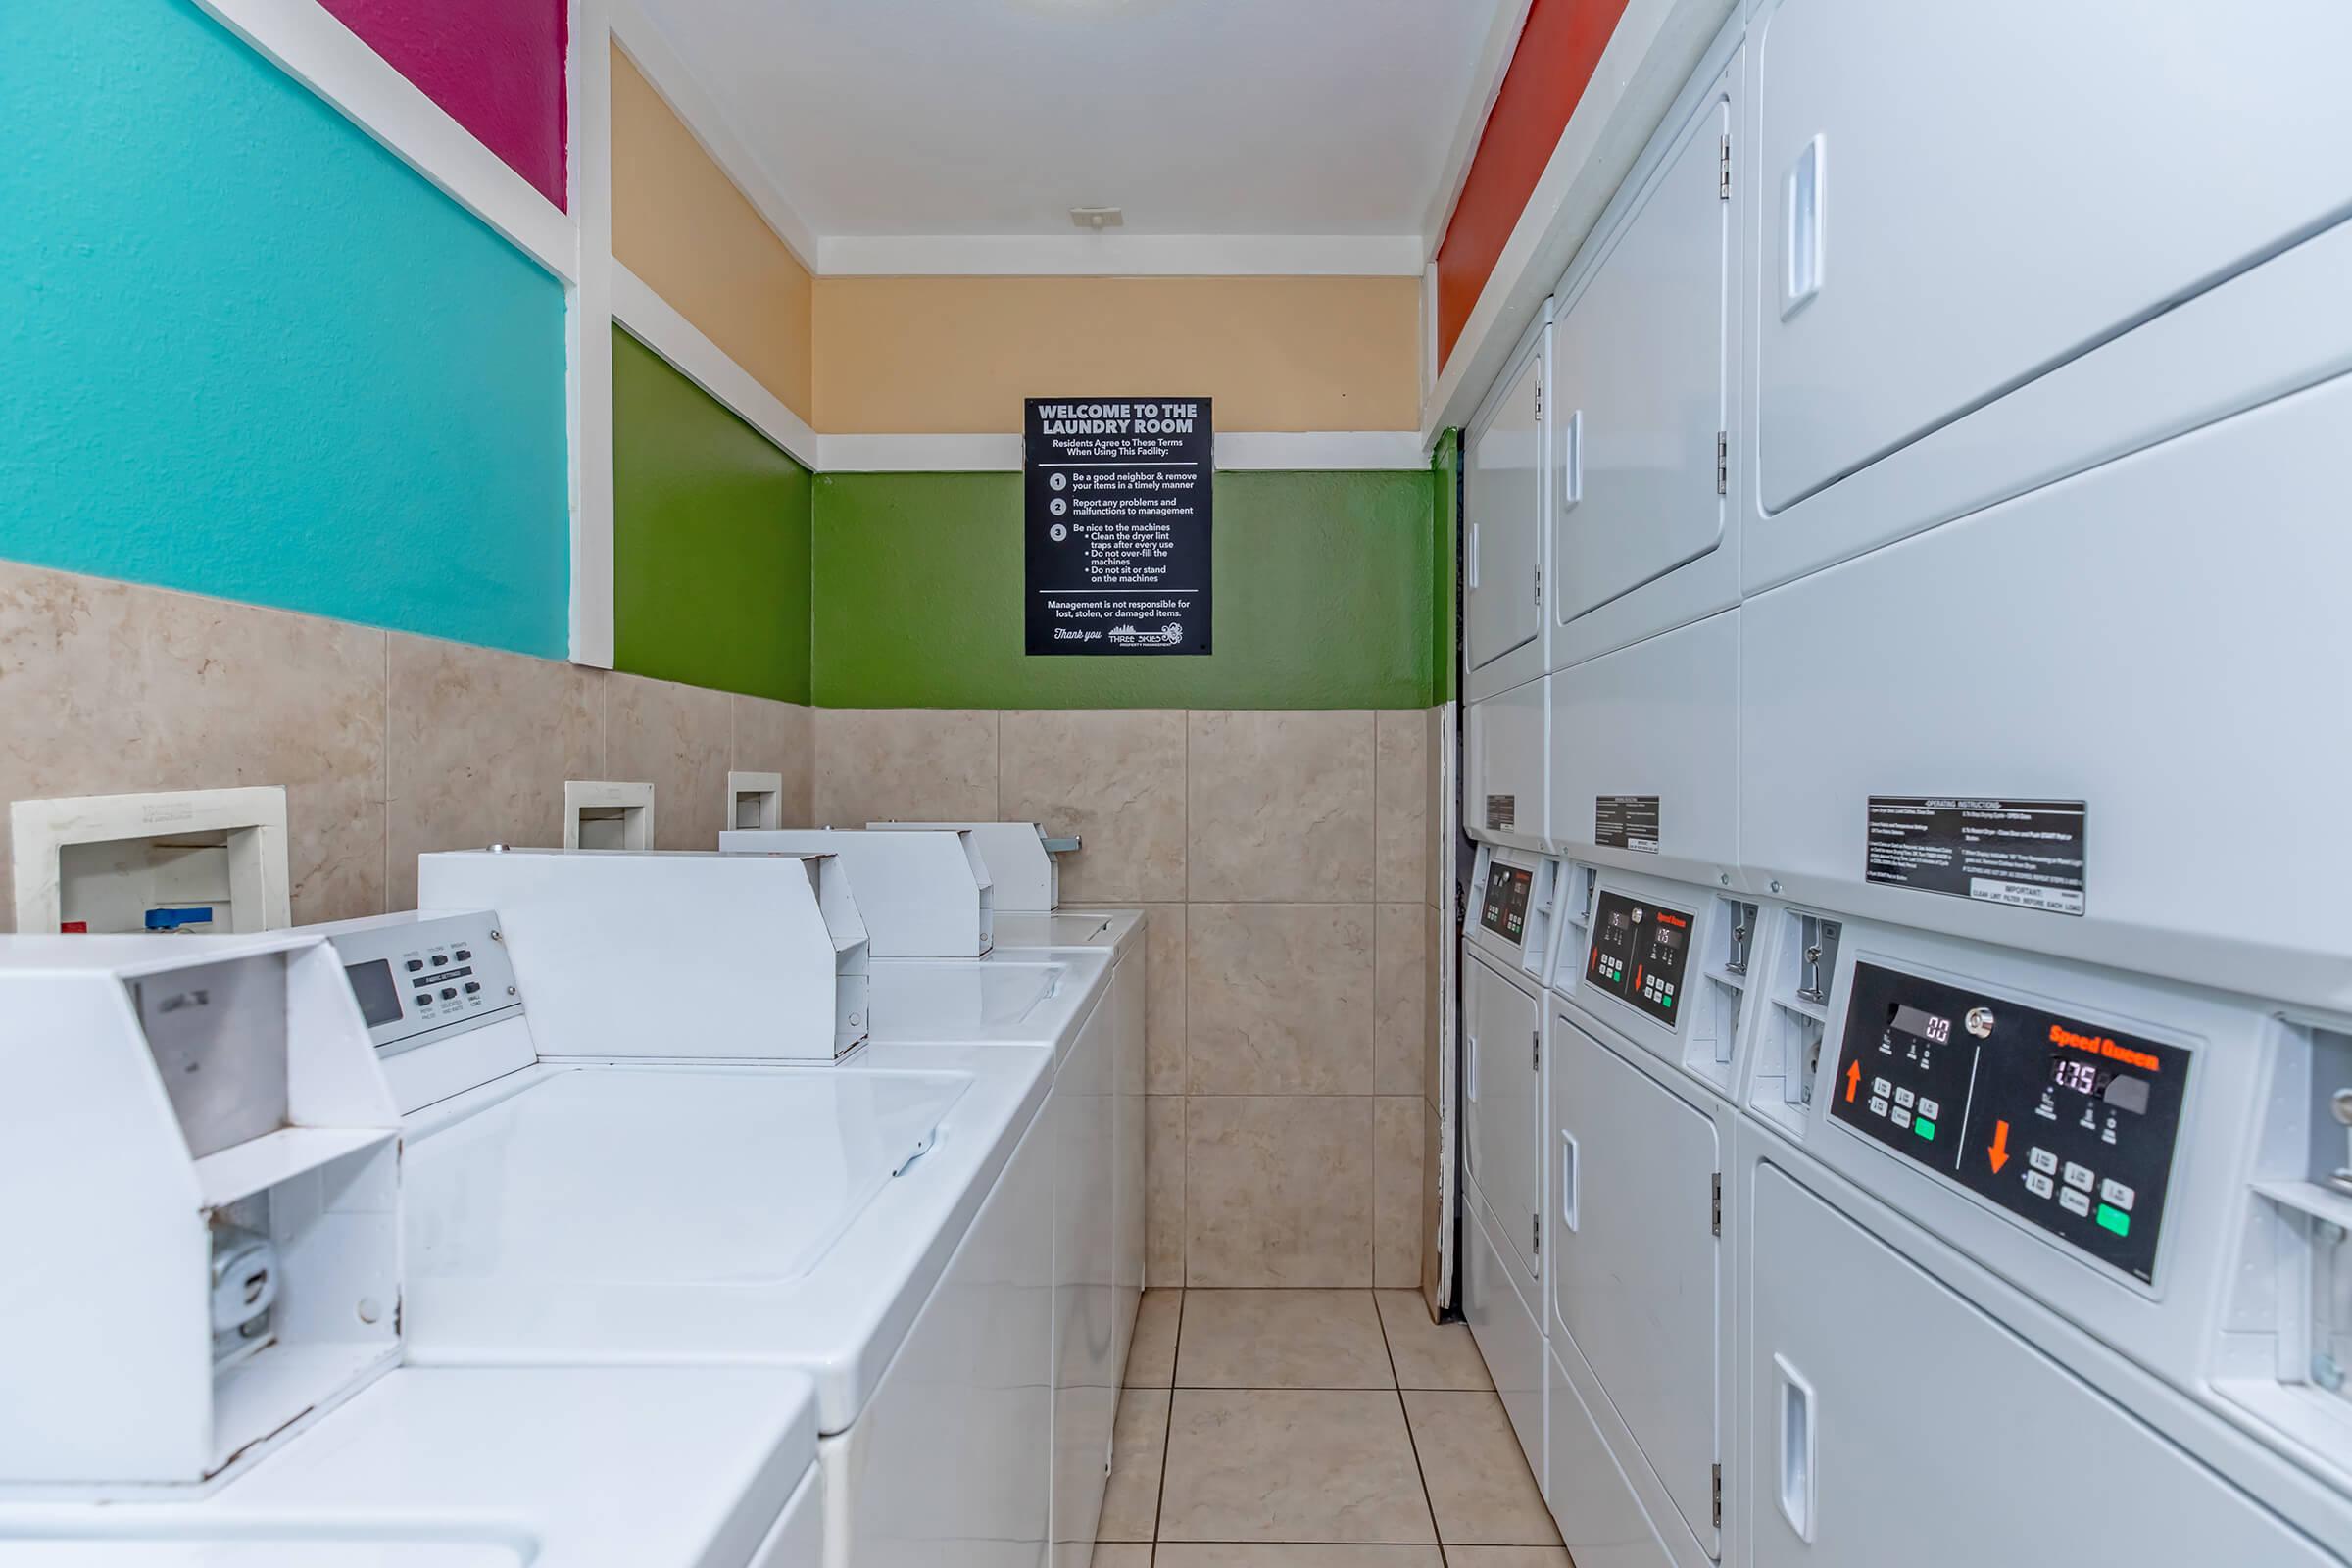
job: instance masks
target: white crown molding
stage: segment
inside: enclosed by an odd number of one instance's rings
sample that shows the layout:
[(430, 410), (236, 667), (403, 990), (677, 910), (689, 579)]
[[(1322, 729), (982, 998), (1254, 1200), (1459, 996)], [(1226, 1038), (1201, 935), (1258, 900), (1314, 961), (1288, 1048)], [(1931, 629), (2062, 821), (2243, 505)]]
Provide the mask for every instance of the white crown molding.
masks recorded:
[(1515, 57), (1515, 53), (1534, 0), (1506, 0), (1492, 19), (1473, 80), (1475, 90), (1465, 103), (1440, 181), (1425, 212), (1423, 228), (1428, 252), (1434, 255), (1449, 223), (1484, 131)]
[(714, 163), (745, 197), (806, 270), (816, 274), (823, 243), (812, 227), (787, 198), (732, 127), (719, 106), (634, 0), (609, 0), (612, 36)]
[(564, 282), (577, 282), (579, 249), (575, 221), (315, 0), (197, 0), (203, 10)]
[[(1215, 436), (1214, 465), (1219, 471), (1322, 471), (1417, 470), (1427, 467), (1428, 456), (1416, 431), (1220, 432)], [(830, 434), (819, 437), (822, 472), (1017, 472), (1023, 467), (1024, 442), (1018, 434)]]
[(1075, 232), (1056, 235), (827, 235), (818, 242), (819, 273), (826, 276), (930, 275), (937, 276), (1419, 275), (1427, 258), (1420, 235), (1195, 235)]
[(824, 444), (807, 422), (617, 259), (612, 265), (612, 317), (683, 375), (807, 467), (822, 472)]
[(1424, 409), (1420, 437), (1430, 445), (1443, 428), (1467, 423), (1530, 321), (1551, 291), (1676, 98), (1690, 72), (1740, 0), (1630, 0), (1442, 371)]

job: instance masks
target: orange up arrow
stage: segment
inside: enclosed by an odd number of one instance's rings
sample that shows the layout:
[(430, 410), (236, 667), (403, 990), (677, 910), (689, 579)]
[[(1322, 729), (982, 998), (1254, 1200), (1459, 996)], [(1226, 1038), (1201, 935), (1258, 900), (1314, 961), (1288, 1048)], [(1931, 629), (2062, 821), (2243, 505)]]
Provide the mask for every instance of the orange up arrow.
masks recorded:
[(1996, 1124), (1996, 1130), (1989, 1151), (1990, 1167), (1996, 1174), (2004, 1167), (2010, 1157), (2006, 1147), (2010, 1124), (2000, 1119)]
[(1845, 1100), (1849, 1104), (1855, 1101), (1860, 1075), (1859, 1062), (1849, 1063)]

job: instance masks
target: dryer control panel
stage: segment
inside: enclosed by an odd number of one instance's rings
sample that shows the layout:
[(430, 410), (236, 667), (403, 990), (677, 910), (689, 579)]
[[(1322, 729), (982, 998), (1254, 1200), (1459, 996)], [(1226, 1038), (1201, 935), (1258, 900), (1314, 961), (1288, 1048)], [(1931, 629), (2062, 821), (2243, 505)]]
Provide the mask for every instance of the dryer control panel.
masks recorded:
[(1695, 920), (1690, 912), (1639, 901), (1614, 893), (1602, 893), (1593, 913), (1585, 978), (1588, 984), (1615, 996), (1672, 1029), (1684, 1010), (1684, 984)]
[(2150, 1285), (2192, 1055), (2188, 1050), (1873, 963), (1856, 963), (1830, 1112), (1835, 1118), (2115, 1268)]
[(1515, 945), (1523, 943), (1529, 907), (1533, 877), (1531, 870), (1496, 859), (1491, 864), (1480, 915), (1482, 927)]

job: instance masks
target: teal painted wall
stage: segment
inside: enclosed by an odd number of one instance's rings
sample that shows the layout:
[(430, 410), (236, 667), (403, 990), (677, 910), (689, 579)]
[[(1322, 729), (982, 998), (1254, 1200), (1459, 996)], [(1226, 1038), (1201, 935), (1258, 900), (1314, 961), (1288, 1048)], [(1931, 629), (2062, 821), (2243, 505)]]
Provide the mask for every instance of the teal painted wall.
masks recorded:
[(809, 472), (632, 336), (613, 328), (615, 515), (615, 666), (630, 672), (803, 704), (810, 699), (810, 478)]
[(0, 10), (0, 556), (547, 656), (566, 649), (568, 544), (564, 291), (559, 282), (184, 0), (79, 0)]
[(814, 701), (835, 707), (1338, 709), (1423, 707), (1433, 701), (1433, 475), (1428, 472), (1221, 472), (1215, 480), (1212, 656), (1024, 657), (1021, 474), (820, 474), (814, 486)]

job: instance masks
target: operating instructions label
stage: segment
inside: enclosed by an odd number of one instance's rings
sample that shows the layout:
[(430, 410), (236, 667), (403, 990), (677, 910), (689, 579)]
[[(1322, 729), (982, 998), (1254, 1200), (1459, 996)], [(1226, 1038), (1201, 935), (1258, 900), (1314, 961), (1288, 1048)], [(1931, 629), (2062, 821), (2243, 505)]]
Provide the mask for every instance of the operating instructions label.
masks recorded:
[(1871, 797), (1868, 804), (1867, 878), (1870, 882), (2081, 917), (2085, 912), (2085, 803), (1955, 797)]
[(1025, 647), (1028, 655), (1208, 655), (1211, 651), (1211, 543), (1213, 489), (1211, 399), (1081, 398), (1025, 400)]
[(1594, 797), (1594, 841), (1597, 846), (1655, 855), (1659, 853), (1660, 817), (1660, 798), (1656, 796), (1616, 795)]

